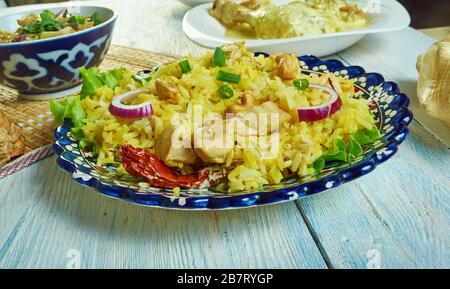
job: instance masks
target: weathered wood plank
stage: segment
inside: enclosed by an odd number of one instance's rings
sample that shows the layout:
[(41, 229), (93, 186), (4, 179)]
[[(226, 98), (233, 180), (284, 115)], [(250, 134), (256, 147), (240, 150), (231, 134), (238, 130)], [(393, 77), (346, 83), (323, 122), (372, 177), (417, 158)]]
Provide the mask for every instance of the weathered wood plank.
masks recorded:
[(69, 260), (71, 249), (79, 250), (81, 257), (81, 266), (85, 268), (267, 268), (324, 268), (325, 264), (294, 203), (243, 210), (212, 212), (191, 212), (146, 208), (107, 198), (75, 183), (70, 175), (56, 168), (54, 156), (0, 181), (0, 268), (64, 268)]
[[(177, 1), (171, 1), (171, 3), (163, 3), (160, 1), (108, 1), (109, 6), (120, 12), (121, 16), (118, 20), (113, 41), (116, 44), (158, 52), (167, 54), (183, 56), (191, 53), (195, 55), (199, 55), (209, 50), (194, 43), (187, 38), (182, 29), (182, 20), (185, 14), (191, 7), (185, 5)], [(136, 25), (136, 19), (139, 19), (139, 25)]]

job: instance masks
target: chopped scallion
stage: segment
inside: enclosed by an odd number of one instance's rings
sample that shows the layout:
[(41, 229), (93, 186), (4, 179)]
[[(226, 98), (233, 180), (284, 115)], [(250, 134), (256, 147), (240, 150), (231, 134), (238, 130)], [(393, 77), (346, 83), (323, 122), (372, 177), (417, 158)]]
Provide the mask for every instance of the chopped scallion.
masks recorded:
[(187, 73), (191, 71), (191, 68), (189, 64), (188, 60), (183, 60), (178, 63), (183, 73)]
[(232, 98), (234, 94), (233, 89), (226, 85), (222, 85), (219, 89), (219, 94), (222, 99), (227, 99)]
[(219, 47), (217, 47), (214, 52), (212, 60), (212, 67), (221, 67), (225, 66), (226, 55), (224, 51)]
[(217, 75), (216, 78), (218, 80), (231, 83), (235, 83), (235, 84), (239, 83), (241, 78), (240, 75), (238, 75), (220, 70)]
[(294, 86), (299, 90), (304, 90), (308, 88), (309, 86), (309, 81), (306, 79), (297, 79), (293, 81)]

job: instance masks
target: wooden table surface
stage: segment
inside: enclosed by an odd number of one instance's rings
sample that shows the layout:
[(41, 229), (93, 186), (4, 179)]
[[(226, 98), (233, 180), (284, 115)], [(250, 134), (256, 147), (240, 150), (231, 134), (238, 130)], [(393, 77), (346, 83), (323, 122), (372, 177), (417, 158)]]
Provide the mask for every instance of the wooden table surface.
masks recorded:
[[(410, 124), (410, 136), (393, 158), (368, 175), (334, 189), (293, 202), (249, 209), (226, 211), (176, 211), (141, 207), (104, 197), (74, 182), (71, 176), (57, 167), (53, 156), (0, 181), (0, 268), (63, 268), (67, 267), (98, 268), (394, 268), (450, 268), (450, 177), (450, 155), (447, 147), (432, 134), (427, 126), (432, 120), (423, 118)], [(113, 43), (170, 54), (183, 55), (188, 53), (199, 54), (207, 50), (187, 40), (182, 31), (181, 20), (188, 7), (176, 1), (138, 0), (128, 1), (106, 0), (100, 2), (116, 9), (121, 13), (115, 32)], [(399, 83), (403, 91), (411, 97), (412, 108), (416, 115), (420, 112), (415, 93), (417, 76), (415, 61), (435, 40), (408, 27), (402, 31), (368, 36), (351, 48), (333, 56), (348, 64), (356, 64), (381, 73), (388, 79)]]

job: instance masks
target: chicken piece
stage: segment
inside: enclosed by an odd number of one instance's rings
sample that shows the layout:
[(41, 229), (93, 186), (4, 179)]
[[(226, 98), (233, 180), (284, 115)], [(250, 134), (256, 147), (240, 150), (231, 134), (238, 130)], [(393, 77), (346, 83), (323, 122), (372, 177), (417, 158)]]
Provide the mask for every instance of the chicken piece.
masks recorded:
[(215, 119), (204, 123), (201, 127), (194, 132), (194, 151), (205, 163), (225, 163), (227, 154), (234, 148), (234, 133), (227, 133), (232, 131), (233, 121), (226, 121), (219, 119)]
[(185, 134), (189, 132), (182, 127), (176, 128), (172, 126), (165, 129), (160, 135), (156, 137), (154, 149), (156, 154), (166, 165), (171, 166), (175, 166), (177, 162), (181, 162), (185, 164), (195, 164), (197, 157), (193, 149), (191, 144), (190, 135)]
[(260, 136), (270, 134), (276, 132), (280, 130), (280, 126), (284, 123), (290, 121), (291, 117), (290, 114), (279, 108), (277, 104), (271, 101), (268, 101), (253, 107), (247, 111), (243, 118), (241, 117), (237, 119), (245, 125), (238, 123), (237, 128), (237, 133), (240, 135), (258, 135)]
[(243, 5), (231, 1), (223, 0), (215, 0), (212, 8), (210, 11), (211, 15), (222, 22), (227, 27), (231, 26), (235, 26), (243, 22), (247, 22), (251, 16), (250, 17), (252, 9)]
[(350, 5), (344, 0), (323, 0), (293, 1), (289, 3), (279, 5), (269, 0), (248, 0), (238, 3), (233, 0), (215, 0), (212, 8), (209, 13), (218, 20), (231, 31), (241, 32), (250, 38), (269, 39), (296, 37), (310, 35), (317, 35), (327, 33), (332, 33), (365, 27), (369, 24), (369, 17), (359, 8), (355, 5)]
[(180, 95), (179, 91), (176, 85), (172, 83), (158, 79), (155, 82), (156, 95), (160, 98), (160, 99), (165, 100), (170, 103), (175, 103), (177, 102)]
[(299, 62), (296, 56), (292, 54), (293, 55), (285, 54), (281, 54), (277, 56), (276, 57), (276, 61), (278, 65), (278, 75), (281, 79), (286, 80), (290, 80), (296, 78), (296, 76), (300, 73), (300, 69)]

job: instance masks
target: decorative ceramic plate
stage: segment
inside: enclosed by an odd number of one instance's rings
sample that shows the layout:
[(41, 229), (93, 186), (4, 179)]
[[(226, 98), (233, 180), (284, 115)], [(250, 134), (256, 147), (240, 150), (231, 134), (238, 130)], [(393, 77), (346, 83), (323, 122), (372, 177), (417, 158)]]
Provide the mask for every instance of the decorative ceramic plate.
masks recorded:
[[(319, 57), (336, 53), (351, 46), (368, 34), (400, 30), (409, 26), (410, 22), (410, 17), (407, 11), (400, 3), (395, 0), (352, 0), (348, 3), (356, 4), (362, 9), (366, 11), (371, 19), (370, 25), (364, 28), (341, 32), (326, 34), (278, 39), (246, 39), (246, 47), (251, 51), (264, 51), (268, 53), (277, 53), (281, 51), (300, 55), (306, 51)], [(208, 13), (213, 3), (207, 3), (193, 8), (186, 13), (183, 19), (183, 30), (188, 37), (197, 44), (211, 48), (219, 47), (226, 43), (232, 43), (239, 39), (225, 35), (226, 29), (220, 22)], [(271, 0), (277, 4), (285, 4), (293, 0)]]
[(57, 161), (60, 167), (71, 174), (76, 181), (86, 186), (90, 187), (107, 196), (146, 206), (180, 209), (227, 209), (247, 207), (279, 203), (293, 200), (320, 192), (340, 185), (373, 171), (377, 165), (386, 161), (397, 152), (398, 145), (404, 141), (408, 134), (407, 126), (412, 121), (412, 112), (408, 109), (409, 99), (405, 94), (400, 93), (397, 83), (385, 81), (382, 75), (375, 73), (366, 73), (364, 69), (358, 66), (344, 66), (339, 60), (329, 60), (323, 61), (314, 56), (300, 56), (299, 60), (303, 72), (319, 74), (326, 72), (331, 72), (338, 76), (351, 79), (356, 79), (357, 97), (362, 97), (368, 99), (378, 127), (383, 138), (365, 149), (362, 155), (351, 162), (340, 165), (328, 166), (319, 174), (302, 178), (295, 177), (286, 179), (280, 184), (274, 185), (268, 185), (258, 190), (229, 193), (216, 191), (213, 189), (183, 190), (176, 196), (171, 189), (151, 187), (147, 184), (132, 178), (120, 178), (115, 175), (115, 168), (111, 166), (97, 166), (92, 153), (80, 150), (78, 144), (71, 136), (70, 132), (71, 124), (66, 124), (56, 129), (53, 150), (58, 157)]

